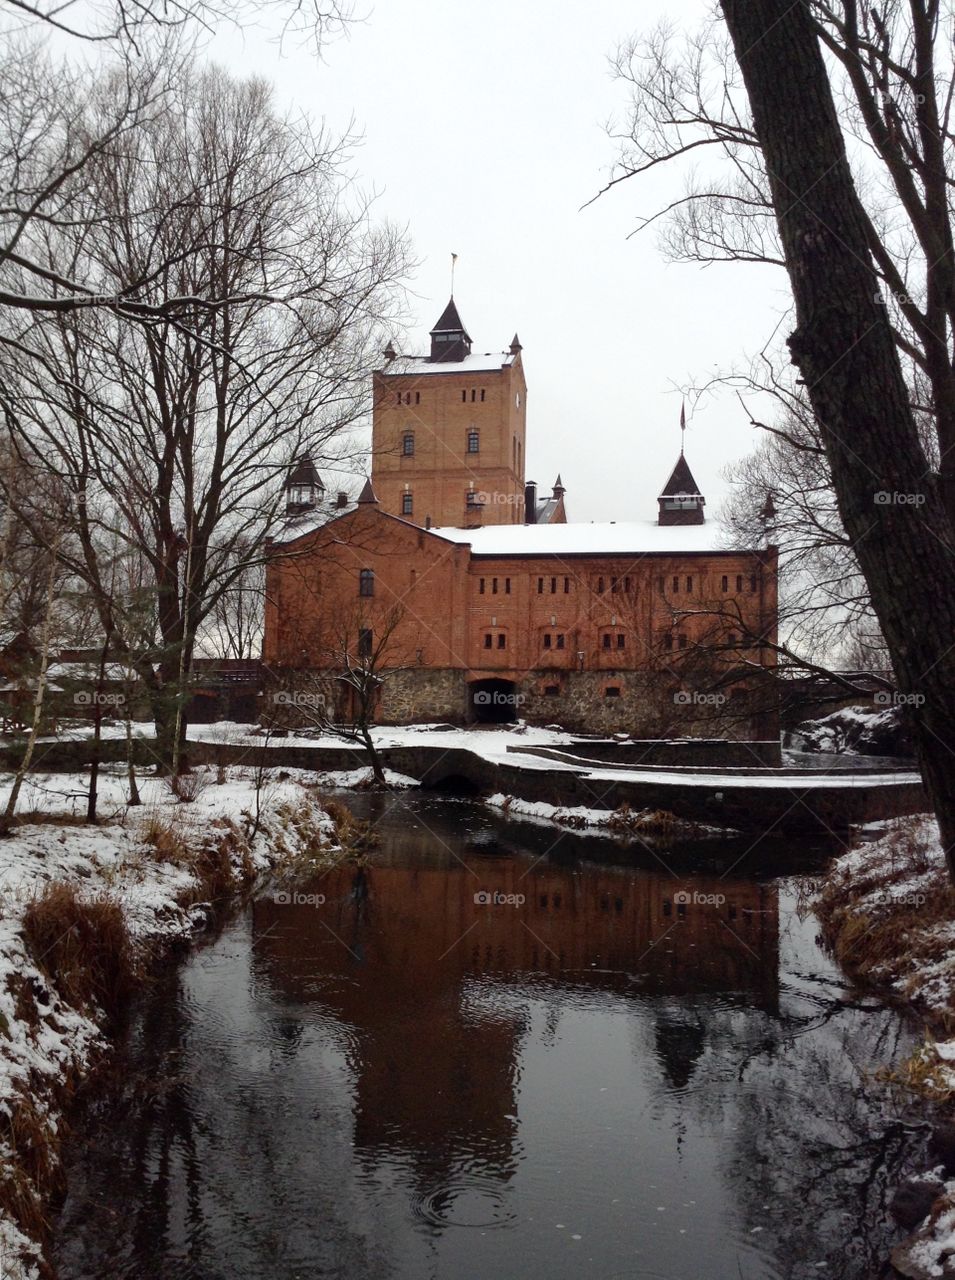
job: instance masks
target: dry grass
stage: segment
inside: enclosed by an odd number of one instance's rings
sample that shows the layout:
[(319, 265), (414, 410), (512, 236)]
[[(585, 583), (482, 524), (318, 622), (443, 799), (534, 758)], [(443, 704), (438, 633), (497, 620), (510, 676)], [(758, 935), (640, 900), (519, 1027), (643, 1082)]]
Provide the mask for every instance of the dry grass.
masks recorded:
[(178, 866), (188, 865), (190, 858), (190, 849), (180, 823), (170, 814), (160, 809), (156, 809), (145, 814), (139, 829), (139, 833), (144, 842), (151, 847), (156, 861), (171, 863)]
[(84, 897), (74, 885), (54, 881), (27, 905), (22, 922), (24, 936), (37, 967), (46, 974), (66, 1002), (75, 1007), (86, 1009), (96, 1006), (110, 1017), (116, 1017), (135, 987), (138, 965), (120, 904), (106, 895)]
[[(831, 871), (813, 907), (822, 925), (823, 937), (842, 968), (860, 984), (896, 989), (922, 1010), (933, 1030), (940, 1035), (955, 1032), (955, 1010), (929, 1002), (924, 996), (924, 970), (945, 961), (951, 954), (951, 927), (955, 921), (955, 890), (943, 866), (933, 859), (918, 819), (900, 819), (892, 826), (885, 855), (860, 869)], [(917, 891), (904, 895), (892, 891), (914, 875), (919, 876)]]
[[(380, 843), (380, 839), (371, 824), (357, 818), (345, 805), (334, 799), (323, 799), (319, 802), (333, 823), (338, 844), (348, 853), (361, 853), (375, 847)], [(320, 851), (323, 847), (320, 841), (315, 852)]]
[(209, 784), (210, 778), (205, 769), (196, 769), (188, 772), (166, 775), (165, 784), (174, 797), (181, 803), (193, 803)]
[(945, 1062), (937, 1055), (932, 1038), (927, 1038), (911, 1055), (896, 1067), (882, 1069), (876, 1073), (876, 1078), (901, 1087), (907, 1091), (914, 1092), (932, 1102), (948, 1106), (955, 1098), (955, 1072), (951, 1063)]

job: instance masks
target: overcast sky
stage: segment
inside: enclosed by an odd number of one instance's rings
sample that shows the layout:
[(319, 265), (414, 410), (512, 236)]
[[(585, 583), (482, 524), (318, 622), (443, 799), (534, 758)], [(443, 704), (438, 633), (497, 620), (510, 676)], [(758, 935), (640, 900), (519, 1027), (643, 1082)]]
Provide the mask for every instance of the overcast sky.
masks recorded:
[[(527, 475), (545, 488), (562, 472), (570, 520), (651, 518), (656, 514), (655, 499), (679, 451), (680, 386), (734, 364), (760, 349), (787, 303), (786, 281), (779, 269), (741, 264), (701, 266), (665, 263), (653, 230), (628, 240), (638, 214), (649, 214), (681, 192), (676, 175), (632, 180), (581, 210), (609, 173), (616, 151), (604, 125), (626, 103), (625, 86), (611, 78), (608, 59), (618, 42), (666, 17), (693, 27), (708, 11), (702, 0), (598, 0), (587, 7), (564, 0), (481, 0), (469, 5), (425, 0), (375, 0), (366, 20), (328, 48), (323, 63), (302, 47), (279, 50), (260, 30), (217, 37), (209, 52), (237, 72), (255, 71), (274, 78), (284, 99), (342, 129), (353, 115), (365, 138), (356, 160), (363, 181), (380, 191), (379, 212), (408, 228), (420, 267), (413, 282), (411, 350), (426, 351), (427, 332), (447, 302), (451, 251), (458, 253), (455, 298), (478, 351), (505, 349), (516, 329), (521, 338), (528, 385)], [(688, 411), (687, 457), (714, 515), (726, 488), (718, 473), (725, 462), (749, 452), (755, 438), (734, 397), (726, 394)]]

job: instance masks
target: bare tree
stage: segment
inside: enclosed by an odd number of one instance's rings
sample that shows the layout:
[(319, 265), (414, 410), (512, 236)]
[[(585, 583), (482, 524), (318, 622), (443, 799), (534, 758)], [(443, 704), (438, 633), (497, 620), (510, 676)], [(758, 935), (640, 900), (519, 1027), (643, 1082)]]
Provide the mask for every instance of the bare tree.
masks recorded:
[(334, 734), (365, 749), (377, 785), (387, 784), (383, 767), (372, 733), (385, 685), (408, 665), (403, 659), (397, 636), (407, 612), (399, 602), (377, 609), (372, 602), (360, 601), (353, 610), (329, 617), (318, 611), (303, 622), (301, 637), (310, 658), (309, 665), (298, 671), (284, 673), (287, 687), (273, 691), (274, 705), (291, 711), (295, 723)]
[[(922, 446), (898, 352), (897, 336), (877, 291), (877, 258), (870, 241), (870, 220), (855, 189), (826, 66), (808, 5), (780, 0), (720, 0), (737, 53), (753, 114), (753, 129), (763, 153), (784, 256), (796, 304), (797, 328), (788, 340), (793, 361), (801, 371), (824, 443), (842, 520), (858, 556), (903, 694), (912, 695), (911, 716), (923, 776), (938, 819), (951, 874), (955, 880), (955, 651), (955, 551), (944, 477), (937, 478)], [(933, 35), (938, 7), (911, 0), (916, 42)], [(945, 447), (944, 407), (937, 404), (940, 443)], [(928, 154), (936, 154), (936, 144), (922, 138)], [(935, 173), (922, 175), (927, 188), (935, 182)], [(915, 116), (931, 129), (932, 123), (918, 110)], [(923, 50), (917, 56), (920, 67), (930, 55)]]
[[(185, 735), (185, 700), (196, 638), (212, 611), (263, 553), (266, 535), (283, 499), (281, 480), (291, 459), (303, 452), (326, 458), (364, 409), (366, 367), (396, 304), (396, 283), (406, 267), (401, 236), (373, 223), (368, 202), (348, 186), (347, 139), (333, 139), (275, 114), (266, 84), (193, 69), (179, 84), (165, 114), (86, 167), (92, 203), (102, 216), (84, 220), (72, 240), (61, 227), (42, 241), (53, 262), (68, 241), (72, 260), (89, 264), (105, 288), (121, 294), (130, 279), (150, 281), (146, 292), (158, 299), (215, 294), (230, 300), (219, 308), (199, 306), (134, 327), (107, 309), (32, 315), (6, 326), (8, 360), (0, 362), (0, 396), (21, 449), (63, 477), (77, 497), (77, 555), (71, 567), (84, 576), (117, 652), (133, 661), (151, 696), (161, 759), (176, 769)], [(107, 571), (116, 539), (148, 563), (156, 626), (150, 644), (139, 649), (113, 607)]]

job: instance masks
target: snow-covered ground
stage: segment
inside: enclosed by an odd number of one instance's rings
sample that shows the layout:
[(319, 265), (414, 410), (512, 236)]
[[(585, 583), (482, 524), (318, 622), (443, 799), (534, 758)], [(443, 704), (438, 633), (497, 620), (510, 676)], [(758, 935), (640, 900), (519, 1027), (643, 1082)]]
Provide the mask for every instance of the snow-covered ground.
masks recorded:
[[(84, 1074), (105, 1045), (99, 1013), (70, 1006), (30, 953), (22, 928), (24, 910), (52, 881), (74, 885), (84, 900), (106, 896), (120, 906), (134, 946), (187, 938), (207, 923), (208, 911), (201, 903), (192, 903), (199, 882), (189, 866), (159, 859), (145, 835), (158, 823), (170, 823), (191, 848), (198, 849), (219, 819), (231, 819), (241, 826), (243, 814), (261, 813), (261, 825), (247, 844), (245, 865), (233, 854), (235, 883), (269, 874), (301, 852), (299, 828), (290, 816), (308, 813), (308, 827), (333, 852), (336, 836), (333, 822), (287, 770), (282, 780), (268, 776), (257, 796), (252, 771), (229, 770), (227, 780), (217, 784), (213, 769), (199, 774), (201, 780), (194, 801), (180, 804), (162, 779), (141, 779), (142, 808), (129, 809), (127, 780), (118, 772), (101, 777), (99, 810), (104, 826), (88, 827), (50, 821), (85, 814), (87, 779), (78, 774), (34, 775), (22, 790), (20, 810), (25, 823), (0, 842), (0, 1110), (9, 1119), (16, 1113), (21, 1097), (30, 1096), (46, 1134), (56, 1136), (60, 1083)], [(38, 1280), (38, 1248), (0, 1211), (0, 1258), (4, 1280)], [(9, 1144), (0, 1140), (0, 1161), (9, 1166), (15, 1157)], [(0, 807), (5, 803), (10, 783), (9, 775), (0, 777)], [(22, 995), (28, 987), (34, 1014), (25, 1017)]]
[[(888, 1073), (889, 1078), (916, 1085), (930, 1097), (951, 1101), (955, 1096), (955, 1040), (944, 1038), (955, 1011), (955, 895), (950, 884), (937, 824), (930, 815), (900, 820), (835, 861), (822, 887), (819, 910), (842, 963), (864, 980), (891, 989), (922, 1012), (938, 1039), (930, 1031), (911, 1060)], [(916, 1233), (893, 1251), (893, 1264), (902, 1275), (925, 1280), (950, 1276), (955, 1253), (955, 1181), (945, 1182), (932, 1212)], [(943, 1183), (943, 1170), (937, 1170), (939, 1184)]]
[(730, 828), (709, 826), (678, 818), (674, 815), (655, 810), (633, 810), (623, 807), (618, 810), (599, 809), (582, 806), (559, 806), (543, 802), (529, 801), (497, 792), (485, 802), (490, 806), (503, 811), (510, 817), (532, 822), (550, 823), (585, 831), (630, 835), (643, 839), (672, 835), (691, 836), (724, 836), (734, 834)]

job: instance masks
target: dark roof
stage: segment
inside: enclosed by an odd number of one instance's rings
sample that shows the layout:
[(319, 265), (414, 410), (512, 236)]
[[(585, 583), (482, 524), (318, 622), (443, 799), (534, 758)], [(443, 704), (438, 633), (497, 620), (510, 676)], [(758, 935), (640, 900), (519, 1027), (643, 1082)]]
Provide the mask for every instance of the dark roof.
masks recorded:
[(357, 501), (358, 504), (373, 504), (377, 505), (378, 501), (373, 488), (369, 477), (365, 482)]
[(286, 480), (287, 487), (298, 485), (311, 485), (325, 489), (321, 478), (311, 458), (307, 454), (290, 467)]
[(682, 452), (671, 474), (659, 496), (665, 497), (683, 494), (702, 496), (700, 491)]
[(471, 339), (464, 326), (459, 315), (456, 305), (452, 296), (442, 314), (430, 332), (434, 334), (439, 333), (458, 332), (463, 333), (470, 343)]

